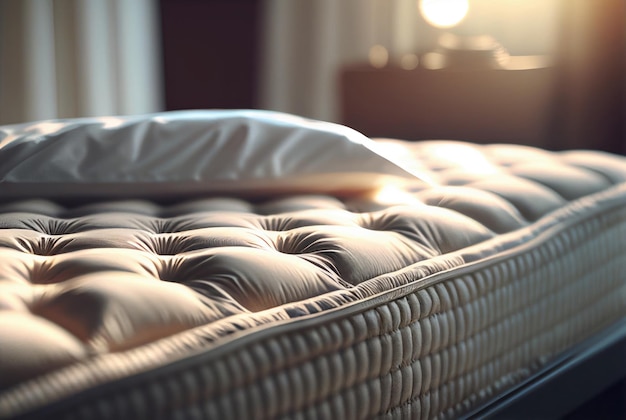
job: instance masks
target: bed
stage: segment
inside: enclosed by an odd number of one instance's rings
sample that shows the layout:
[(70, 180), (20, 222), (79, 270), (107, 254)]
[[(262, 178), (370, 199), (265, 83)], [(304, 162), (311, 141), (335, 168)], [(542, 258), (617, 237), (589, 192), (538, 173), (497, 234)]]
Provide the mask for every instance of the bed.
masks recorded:
[(269, 111), (247, 110), (172, 111), (140, 116), (51, 120), (0, 127), (0, 417), (74, 419), (371, 418), (552, 417), (564, 414), (626, 375), (622, 358), (626, 328), (626, 158), (595, 151), (552, 152), (513, 144), (480, 145), (447, 140), (411, 142), (394, 139), (370, 139), (347, 127)]

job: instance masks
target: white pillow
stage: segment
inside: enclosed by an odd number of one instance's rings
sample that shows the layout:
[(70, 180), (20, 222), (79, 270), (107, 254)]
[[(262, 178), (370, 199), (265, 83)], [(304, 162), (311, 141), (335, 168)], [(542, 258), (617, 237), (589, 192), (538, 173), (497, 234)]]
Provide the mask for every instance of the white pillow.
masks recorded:
[(415, 179), (412, 174), (383, 156), (376, 143), (356, 131), (342, 125), (310, 120), (278, 112), (251, 110), (207, 110), (203, 111), (177, 111), (138, 116), (89, 118), (44, 121), (0, 127), (0, 199), (39, 198), (165, 198), (179, 196), (222, 194), (250, 196), (284, 193), (320, 193), (351, 194), (378, 188), (387, 183)]

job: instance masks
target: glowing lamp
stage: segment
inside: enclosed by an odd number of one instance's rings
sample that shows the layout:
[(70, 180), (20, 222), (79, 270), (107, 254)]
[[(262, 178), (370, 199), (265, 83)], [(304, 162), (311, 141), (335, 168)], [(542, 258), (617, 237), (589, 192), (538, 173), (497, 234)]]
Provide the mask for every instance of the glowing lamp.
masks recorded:
[(418, 5), (420, 11), (425, 20), (434, 27), (441, 28), (450, 28), (457, 25), (464, 19), (468, 12), (469, 8), (469, 0), (419, 0)]

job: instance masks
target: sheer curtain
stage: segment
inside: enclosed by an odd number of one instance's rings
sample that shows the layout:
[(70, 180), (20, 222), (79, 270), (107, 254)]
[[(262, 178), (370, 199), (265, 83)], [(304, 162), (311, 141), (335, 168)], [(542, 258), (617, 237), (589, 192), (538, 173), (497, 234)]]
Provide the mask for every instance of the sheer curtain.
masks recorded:
[(337, 81), (339, 67), (366, 59), (372, 45), (382, 45), (389, 51), (391, 59), (415, 50), (417, 9), (415, 0), (264, 0), (263, 30), (259, 101), (259, 107), (295, 113), (313, 118), (333, 121), (338, 118)]
[(158, 25), (156, 0), (1, 0), (0, 5), (0, 108), (0, 124), (55, 118), (152, 112), (161, 109), (161, 93)]

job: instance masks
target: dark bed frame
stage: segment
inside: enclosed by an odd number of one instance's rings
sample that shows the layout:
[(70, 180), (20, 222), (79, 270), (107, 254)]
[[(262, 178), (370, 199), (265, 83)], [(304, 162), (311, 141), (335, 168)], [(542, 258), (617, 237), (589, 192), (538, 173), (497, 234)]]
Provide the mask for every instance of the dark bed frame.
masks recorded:
[(569, 420), (596, 419), (626, 419), (626, 318), (622, 320), (610, 328), (572, 349), (555, 361), (546, 369), (465, 416), (469, 419), (565, 419)]

